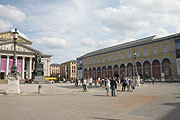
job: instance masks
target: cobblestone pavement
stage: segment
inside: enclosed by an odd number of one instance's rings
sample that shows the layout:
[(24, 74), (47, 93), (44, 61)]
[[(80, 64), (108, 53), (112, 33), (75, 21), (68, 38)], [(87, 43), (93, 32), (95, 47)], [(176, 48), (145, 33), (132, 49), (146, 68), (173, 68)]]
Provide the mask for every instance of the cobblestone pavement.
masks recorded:
[[(116, 97), (106, 96), (105, 90), (101, 88), (96, 88), (90, 89), (86, 92), (82, 92), (82, 87), (76, 87), (72, 84), (65, 84), (63, 83), (59, 84), (42, 84), (42, 94), (37, 94), (37, 84), (21, 84), (20, 87), (22, 93), (19, 95), (0, 95), (0, 120), (180, 120), (180, 83), (166, 83), (160, 84), (158, 83), (154, 85), (150, 84), (145, 84), (137, 89), (133, 92), (122, 92), (119, 90), (116, 91)], [(6, 84), (0, 84), (0, 92), (2, 93), (6, 88)]]

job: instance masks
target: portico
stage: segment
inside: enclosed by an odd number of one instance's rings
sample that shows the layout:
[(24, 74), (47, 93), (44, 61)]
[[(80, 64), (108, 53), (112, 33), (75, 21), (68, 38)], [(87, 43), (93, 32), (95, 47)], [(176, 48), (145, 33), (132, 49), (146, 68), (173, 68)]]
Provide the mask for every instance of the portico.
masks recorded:
[[(30, 45), (33, 43), (20, 35), (18, 39), (17, 38), (16, 55), (16, 60), (17, 72), (21, 75), (21, 79), (31, 79), (32, 77), (32, 73), (34, 69), (35, 61), (35, 53), (41, 53), (39, 54), (43, 57), (42, 60), (44, 72), (44, 76), (50, 76), (50, 59), (51, 55), (48, 55), (44, 54), (41, 52), (30, 47)], [(10, 71), (11, 71), (11, 67), (13, 63), (13, 42), (11, 38), (13, 32), (9, 31), (7, 32), (0, 33), (0, 79), (7, 79), (7, 76)]]

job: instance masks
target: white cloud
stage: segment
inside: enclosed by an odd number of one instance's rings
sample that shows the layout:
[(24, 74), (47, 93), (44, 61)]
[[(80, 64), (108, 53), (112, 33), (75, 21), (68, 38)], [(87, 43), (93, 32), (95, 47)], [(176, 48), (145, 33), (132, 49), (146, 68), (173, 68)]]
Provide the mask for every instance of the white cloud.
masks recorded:
[(0, 3), (0, 17), (7, 21), (12, 22), (23, 22), (24, 21), (26, 17), (24, 13), (19, 9), (14, 6), (8, 5), (1, 5)]
[(93, 48), (91, 47), (95, 48), (97, 46), (97, 42), (93, 39), (88, 38), (84, 38), (80, 40), (80, 44), (83, 46), (89, 47)]
[(110, 39), (108, 40), (99, 41), (98, 43), (98, 46), (101, 48), (108, 47), (119, 44), (117, 40), (113, 39)]
[(157, 36), (161, 36), (162, 32), (166, 33), (161, 30), (166, 30), (167, 32), (166, 31), (167, 35), (170, 32), (166, 29), (168, 28), (172, 28), (179, 32), (180, 28), (180, 14), (177, 12), (180, 11), (180, 1), (178, 0), (171, 0), (171, 2), (168, 1), (170, 0), (143, 0), (145, 1), (139, 0), (120, 0), (121, 3), (119, 7), (114, 7), (116, 8), (109, 7), (102, 10), (99, 10), (95, 12), (98, 17), (100, 18), (102, 25), (110, 29), (115, 33), (122, 35), (125, 37), (130, 37), (139, 36), (143, 34), (148, 34), (152, 32), (153, 31), (162, 31), (160, 32), (155, 32), (160, 35)]
[(3, 32), (9, 30), (13, 25), (10, 23), (1, 19), (0, 20), (0, 32)]
[(157, 30), (156, 28), (154, 32), (153, 30), (153, 33), (148, 34), (151, 36), (152, 35), (156, 35), (156, 37), (163, 37), (169, 35), (170, 33), (166, 30), (162, 28), (158, 28)]
[(66, 45), (66, 41), (63, 39), (56, 38), (52, 37), (53, 38), (46, 37), (42, 37), (44, 38), (34, 40), (36, 44), (43, 46), (41, 47), (46, 47), (50, 49), (61, 49), (65, 47)]

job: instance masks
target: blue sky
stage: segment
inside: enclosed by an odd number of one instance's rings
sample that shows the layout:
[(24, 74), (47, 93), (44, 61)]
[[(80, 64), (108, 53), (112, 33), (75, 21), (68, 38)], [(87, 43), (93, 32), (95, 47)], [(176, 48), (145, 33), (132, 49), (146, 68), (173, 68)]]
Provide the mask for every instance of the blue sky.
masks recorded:
[(54, 55), (51, 59), (51, 63), (61, 63), (70, 60), (75, 59), (88, 52), (96, 50), (102, 48), (126, 42), (145, 37), (152, 35), (157, 35), (157, 37), (160, 37), (180, 32), (180, 1), (178, 0), (132, 0), (0, 0), (0, 32), (9, 30), (11, 28), (16, 28), (30, 39), (33, 43), (32, 47), (43, 52), (44, 53)]

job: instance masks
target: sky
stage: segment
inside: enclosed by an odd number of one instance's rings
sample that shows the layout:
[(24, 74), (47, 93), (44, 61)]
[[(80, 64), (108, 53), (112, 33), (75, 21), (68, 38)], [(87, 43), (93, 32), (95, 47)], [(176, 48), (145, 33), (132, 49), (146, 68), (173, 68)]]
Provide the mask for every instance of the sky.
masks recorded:
[(103, 48), (108, 47), (119, 44), (154, 35), (157, 37), (161, 37), (166, 36), (172, 34), (180, 33), (180, 0), (0, 0), (0, 32), (8, 31), (8, 30), (16, 28), (26, 37), (33, 42), (32, 48), (36, 49), (43, 52), (44, 54), (48, 54), (53, 55), (51, 58), (51, 63), (62, 63), (71, 60), (75, 59), (89, 52)]

